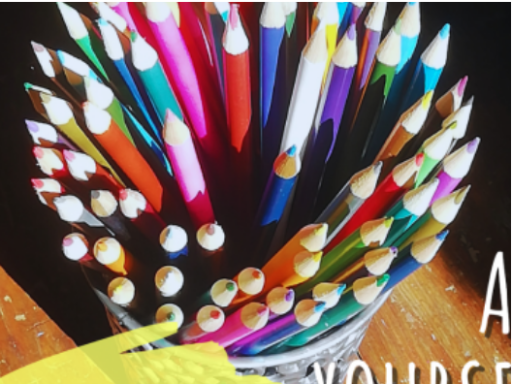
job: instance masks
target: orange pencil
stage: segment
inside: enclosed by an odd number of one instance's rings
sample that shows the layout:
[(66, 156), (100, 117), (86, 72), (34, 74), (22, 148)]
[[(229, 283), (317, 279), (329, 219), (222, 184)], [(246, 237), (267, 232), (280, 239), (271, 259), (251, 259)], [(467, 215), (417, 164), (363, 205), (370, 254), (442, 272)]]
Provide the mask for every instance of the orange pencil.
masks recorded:
[(230, 158), (233, 169), (235, 206), (239, 214), (240, 222), (251, 222), (251, 216), (253, 208), (251, 199), (252, 183), (251, 177), (252, 173), (252, 161), (250, 123), (251, 125), (251, 86), (250, 73), (249, 42), (242, 25), (238, 11), (238, 6), (232, 4), (223, 39), (223, 48), (225, 83), (225, 94), (230, 147)]
[(108, 112), (102, 110), (89, 102), (85, 102), (83, 106), (87, 127), (100, 144), (129, 178), (133, 183), (144, 195), (157, 212), (161, 212), (164, 207), (164, 199), (169, 204), (167, 195), (156, 175), (143, 157), (125, 136)]

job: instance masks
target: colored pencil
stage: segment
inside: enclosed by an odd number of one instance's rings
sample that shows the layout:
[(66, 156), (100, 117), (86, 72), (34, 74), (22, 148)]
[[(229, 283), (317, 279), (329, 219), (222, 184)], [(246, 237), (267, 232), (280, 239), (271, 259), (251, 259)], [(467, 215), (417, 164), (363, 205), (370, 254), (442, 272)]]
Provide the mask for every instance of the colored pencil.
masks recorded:
[(425, 265), (432, 261), (435, 256), (448, 235), (449, 230), (445, 230), (437, 234), (414, 242), (410, 245), (402, 250), (398, 256), (397, 261), (390, 270), (389, 273), (390, 279), (384, 291), (387, 292), (395, 287), (409, 276)]
[(383, 24), (387, 6), (386, 2), (378, 2), (373, 4), (364, 23), (365, 31), (362, 37), (362, 42), (360, 50), (360, 55), (356, 70), (350, 98), (347, 108), (346, 116), (344, 116), (344, 127), (348, 132), (354, 119), (356, 111), (369, 76), (380, 41), (382, 32)]
[[(424, 139), (436, 132), (446, 118), (456, 111), (461, 107), (468, 80), (468, 75), (462, 78), (442, 96), (437, 100), (430, 112), (425, 123), (425, 127), (422, 131), (422, 135), (424, 135)], [(418, 142), (422, 142), (420, 138)]]
[(396, 240), (395, 245), (400, 251), (413, 242), (419, 240), (435, 235), (445, 229), (456, 217), (469, 191), (470, 187), (469, 185), (453, 192), (449, 195), (434, 202), (428, 211), (423, 215)]
[(259, 330), (231, 345), (226, 351), (231, 355), (246, 355), (250, 356), (255, 355), (292, 336), (303, 330), (313, 326), (318, 323), (325, 308), (325, 303), (316, 301), (309, 299), (305, 299), (298, 303), (293, 312), (272, 322), (265, 327)]
[(155, 322), (158, 323), (169, 322), (173, 322), (177, 324), (178, 329), (183, 325), (184, 319), (184, 315), (180, 307), (174, 304), (168, 303), (159, 307), (155, 314)]
[(65, 149), (69, 149), (76, 150), (75, 146), (66, 138), (61, 134), (52, 126), (48, 124), (43, 123), (30, 120), (25, 120), (26, 125), (29, 133), (35, 145), (43, 147), (51, 147), (62, 150)]
[(424, 52), (422, 54), (416, 66), (415, 71), (406, 91), (405, 95), (401, 104), (400, 113), (406, 110), (418, 99), (427, 92), (435, 89), (440, 77), (446, 63), (450, 31), (450, 24), (445, 24), (444, 26)]
[(199, 85), (197, 76), (188, 50), (174, 19), (171, 15), (171, 9), (167, 3), (147, 3), (145, 7), (149, 25), (163, 54), (162, 63), (167, 67), (171, 77), (170, 79), (179, 101), (196, 135), (199, 144), (208, 161), (215, 165), (212, 169), (224, 169), (225, 161), (222, 143), (213, 123), (209, 107), (205, 102)]
[(107, 168), (120, 184), (124, 186), (123, 182), (113, 167), (105, 158), (103, 154), (99, 151), (95, 145), (84, 132), (83, 128), (78, 125), (71, 107), (67, 102), (62, 99), (52, 96), (44, 94), (40, 94), (41, 101), (47, 113), (49, 122), (54, 125), (76, 145), (81, 150), (90, 156), (103, 167)]
[(124, 247), (115, 238), (109, 237), (103, 237), (96, 241), (93, 248), (93, 255), (98, 262), (116, 274), (122, 276), (126, 276), (134, 271), (134, 260), (132, 255), (126, 251)]
[(321, 262), (320, 268), (313, 278), (295, 288), (295, 292), (299, 297), (309, 291), (317, 284), (321, 282), (329, 281), (364, 255), (368, 251), (381, 246), (385, 241), (394, 218), (383, 218), (377, 220), (369, 221), (365, 223), (348, 237), (325, 254)]
[(219, 330), (207, 334), (197, 339), (195, 343), (203, 343), (212, 341), (225, 348), (233, 344), (239, 340), (251, 334), (264, 327), (267, 323), (269, 314), (269, 310), (264, 304), (256, 303), (250, 303), (245, 306), (226, 318), (224, 325)]
[(126, 226), (126, 220), (120, 211), (118, 203), (115, 197), (110, 191), (102, 190), (92, 190), (90, 196), (91, 196), (91, 200), (90, 204), (92, 211), (100, 221), (116, 235), (121, 241), (128, 241), (131, 237), (131, 236)]
[(384, 246), (389, 246), (393, 245), (400, 235), (408, 229), (420, 217), (425, 213), (430, 206), (432, 198), (439, 184), (439, 180), (435, 177), (433, 180), (421, 186), (406, 193), (403, 198), (392, 207), (386, 214), (386, 216), (395, 218), (385, 243)]
[(127, 28), (131, 31), (136, 31), (137, 27), (131, 15), (130, 11), (128, 7), (128, 3), (124, 2), (107, 2), (106, 4), (115, 12), (122, 17), (122, 19), (126, 22), (127, 26)]
[[(355, 262), (332, 280), (333, 283), (339, 284), (343, 283), (350, 286), (358, 279), (371, 276), (381, 276), (387, 273), (398, 254), (398, 249), (395, 247), (384, 247), (369, 251), (360, 259)], [(313, 290), (313, 295), (315, 294), (315, 290)]]
[(184, 327), (180, 330), (179, 337), (181, 344), (187, 344), (194, 343), (198, 338), (210, 333), (218, 331), (224, 324), (225, 320), (225, 313), (219, 308), (212, 305), (206, 305), (199, 310), (194, 321)]
[(431, 204), (440, 199), (445, 197), (454, 191), (458, 186), (462, 180), (469, 172), (477, 150), (480, 143), (480, 138), (477, 137), (462, 147), (445, 158), (442, 163), (442, 166), (436, 174), (435, 177), (439, 180), (439, 184), (431, 201)]
[(269, 271), (265, 276), (265, 284), (262, 290), (263, 295), (269, 292), (274, 288), (280, 286), (288, 288), (296, 286), (308, 280), (314, 276), (319, 269), (322, 255), (322, 251), (314, 253), (304, 250), (295, 255), (291, 261), (291, 262), (283, 265), (277, 270)]
[(424, 155), (424, 160), (418, 172), (415, 182), (415, 187), (420, 186), (423, 182), (430, 174), (441, 160), (448, 154), (453, 138), (453, 134), (458, 124), (455, 122), (444, 130), (440, 131), (426, 140), (417, 153)]
[(135, 303), (136, 291), (135, 286), (132, 281), (127, 278), (123, 277), (118, 277), (109, 282), (107, 290), (109, 299), (115, 304), (127, 308), (134, 309)]
[(65, 186), (75, 192), (84, 192), (82, 190), (71, 176), (67, 166), (64, 160), (64, 157), (61, 151), (51, 148), (44, 148), (35, 146), (33, 149), (33, 154), (37, 164), (40, 169), (44, 174), (57, 180)]
[(63, 186), (57, 180), (50, 178), (44, 179), (31, 179), (32, 186), (37, 196), (43, 205), (47, 205), (49, 207), (53, 210), (57, 210), (53, 201), (53, 200), (66, 192)]
[(88, 242), (84, 235), (79, 233), (72, 233), (67, 235), (63, 238), (62, 245), (62, 249), (64, 254), (69, 260), (76, 261), (83, 265), (86, 265), (92, 261), (96, 259), (91, 255)]
[(450, 150), (454, 148), (458, 140), (462, 139), (465, 136), (469, 122), (472, 110), (474, 98), (472, 97), (464, 103), (458, 110), (454, 112), (449, 116), (442, 122), (442, 129), (444, 130), (449, 129), (452, 124), (456, 122), (456, 128), (452, 131), (454, 140), (450, 146)]
[(118, 193), (123, 187), (109, 174), (107, 170), (95, 162), (93, 158), (83, 153), (69, 150), (63, 150), (63, 155), (67, 165), (70, 174), (78, 183), (83, 183), (85, 188), (89, 190), (108, 190), (117, 196)]
[(343, 182), (360, 167), (367, 148), (367, 141), (375, 128), (379, 117), (387, 99), (387, 96), (394, 78), (396, 67), (400, 61), (401, 43), (400, 36), (393, 27), (377, 50), (371, 74), (362, 94), (360, 103), (357, 109), (355, 118), (344, 147), (342, 159), (344, 163), (339, 163), (342, 171), (340, 179)]
[(382, 146), (374, 161), (383, 161), (383, 175), (387, 175), (393, 168), (398, 157), (402, 150), (407, 151), (408, 144), (412, 143), (418, 133), (422, 128), (428, 113), (432, 99), (433, 92), (429, 91), (409, 109), (402, 115), (392, 130), (387, 139)]
[(238, 286), (233, 280), (225, 279), (220, 279), (215, 282), (207, 292), (200, 296), (198, 300), (192, 305), (191, 310), (192, 313), (198, 310), (202, 307), (208, 305), (214, 305), (223, 308), (225, 308), (229, 306), (237, 294), (238, 290)]
[(222, 227), (215, 223), (206, 223), (197, 231), (196, 238), (200, 249), (199, 251), (202, 258), (208, 267), (209, 271), (214, 280), (220, 278), (225, 268), (224, 264), (226, 260), (225, 246), (225, 233)]
[(92, 23), (84, 16), (79, 13), (74, 9), (66, 4), (61, 2), (57, 2), (58, 7), (69, 34), (71, 37), (77, 44), (102, 75), (108, 80), (109, 78), (97, 54), (94, 49), (94, 46), (100, 45), (100, 40), (99, 36), (95, 34), (95, 30), (89, 33), (86, 23), (87, 21), (90, 27)]
[(270, 172), (270, 168), (278, 154), (286, 110), (284, 85), (286, 64), (286, 58), (282, 53), (284, 45), (284, 35), (287, 21), (283, 4), (278, 2), (266, 2), (260, 18), (260, 107), (261, 169), (262, 179), (265, 180)]
[(171, 110), (167, 110), (167, 113), (162, 135), (165, 143), (168, 156), (174, 171), (175, 177), (186, 205), (188, 212), (197, 231), (204, 224), (215, 222), (214, 212), (199, 160), (194, 145), (191, 134), (188, 128)]
[(312, 224), (304, 227), (300, 230), (274, 255), (265, 264), (262, 269), (263, 274), (270, 273), (281, 266), (291, 262), (297, 253), (306, 250), (313, 253), (320, 251), (325, 247), (328, 229), (328, 225), (324, 223), (319, 223), (317, 224)]
[(336, 244), (348, 237), (352, 233), (365, 222), (376, 217), (380, 217), (400, 199), (413, 185), (416, 179), (417, 172), (420, 170), (423, 162), (423, 155), (419, 154), (407, 161), (396, 166), (393, 170), (378, 186), (374, 193), (366, 200), (352, 217), (339, 232), (327, 248), (327, 250), (333, 249), (331, 244)]
[(345, 187), (341, 189), (337, 195), (318, 217), (316, 222), (324, 222), (328, 224), (327, 239), (327, 243), (330, 243), (344, 226), (371, 195), (374, 193), (381, 170), (381, 163), (377, 163), (355, 174), (349, 181)]
[(184, 283), (185, 279), (182, 272), (177, 268), (173, 266), (164, 266), (157, 271), (154, 277), (154, 281), (156, 288), (157, 299), (159, 303), (168, 302), (176, 302), (177, 296), (181, 293)]
[(285, 152), (279, 155), (274, 163), (273, 170), (269, 178), (256, 215), (254, 227), (252, 234), (255, 244), (253, 260), (257, 261), (266, 255), (276, 231), (276, 229), (282, 219), (285, 208), (290, 199), (301, 167), (299, 155), (296, 151), (295, 145)]
[(225, 101), (229, 136), (229, 152), (233, 182), (234, 205), (238, 212), (238, 226), (242, 226), (245, 221), (252, 219), (253, 212), (252, 191), (252, 180), (250, 176), (253, 172), (251, 135), (250, 131), (251, 115), (251, 86), (249, 48), (249, 42), (240, 19), (237, 6), (231, 5), (229, 16), (223, 38), (223, 48)]
[(302, 52), (295, 82), (293, 93), (289, 107), (281, 145), (281, 152), (295, 145), (298, 153), (301, 154), (306, 143), (306, 140), (312, 127), (320, 93), (322, 84), (323, 75), (327, 61), (328, 54), (326, 40), (326, 33), (324, 25), (320, 24)]
[[(158, 57), (157, 51), (138, 34), (132, 31), (131, 38), (131, 57), (133, 64), (162, 124), (165, 120), (166, 109), (171, 109), (176, 116), (183, 120), (182, 112), (170, 83), (166, 76), (162, 66)], [(158, 137), (161, 137), (158, 131)]]
[(338, 135), (339, 126), (343, 113), (357, 62), (357, 43), (354, 24), (352, 25), (339, 43), (333, 55), (324, 90), (322, 94), (314, 125), (304, 158), (305, 162), (305, 167), (299, 179), (297, 192), (293, 203), (288, 230), (293, 233), (313, 219), (315, 203), (326, 165), (330, 158)]
[(235, 276), (234, 280), (237, 284), (238, 288), (238, 291), (237, 295), (230, 304), (229, 309), (237, 307), (252, 300), (255, 296), (261, 294), (265, 286), (266, 277), (262, 271), (256, 268), (250, 267), (246, 267)]
[(64, 221), (74, 226), (84, 233), (93, 237), (96, 236), (105, 236), (109, 234), (103, 223), (100, 222), (84, 205), (76, 196), (70, 195), (69, 194), (60, 196), (54, 198), (53, 203), (60, 218)]
[[(128, 24), (124, 17), (119, 14), (113, 10), (110, 6), (103, 2), (94, 2), (90, 4), (95, 11), (96, 11), (101, 19), (109, 23), (116, 28), (116, 30), (122, 33), (127, 37), (129, 37), (129, 33)], [(103, 40), (106, 40), (102, 33)]]
[(270, 311), (269, 321), (276, 318), (289, 312), (293, 308), (295, 299), (295, 295), (293, 289), (282, 287), (276, 287), (269, 291), (265, 298), (265, 302)]
[(312, 298), (316, 301), (325, 302), (325, 309), (330, 309), (337, 305), (343, 293), (346, 289), (347, 285), (343, 283), (342, 284), (325, 282), (324, 283), (320, 283), (315, 286), (312, 291)]
[(121, 210), (124, 216), (130, 220), (139, 231), (143, 234), (154, 244), (159, 244), (159, 236), (165, 226), (165, 224), (151, 205), (140, 192), (129, 189), (124, 189), (119, 191), (119, 202)]
[(96, 79), (100, 79), (97, 75), (90, 67), (87, 63), (68, 53), (58, 49), (57, 54), (58, 59), (62, 66), (64, 75), (67, 82), (72, 88), (77, 96), (76, 95), (76, 100), (82, 102), (86, 100), (86, 96), (84, 80), (87, 76)]
[(60, 63), (56, 52), (47, 48), (41, 44), (32, 41), (31, 44), (35, 55), (45, 76), (49, 78), (75, 106), (79, 105), (73, 90), (66, 86), (66, 79), (64, 75), (62, 66)]
[(83, 108), (87, 127), (97, 140), (129, 178), (132, 182), (145, 196), (156, 211), (160, 212), (165, 209), (169, 209), (171, 203), (169, 193), (163, 187), (161, 183), (147, 162), (125, 136), (121, 131), (119, 127), (108, 112), (102, 110), (90, 102), (85, 102)]
[(48, 114), (47, 114), (42, 102), (41, 101), (41, 95), (57, 96), (54, 92), (48, 89), (38, 86), (36, 86), (30, 83), (24, 83), (24, 87), (36, 111), (47, 120), (49, 120)]
[(172, 260), (174, 264), (178, 265), (183, 257), (187, 257), (189, 252), (188, 245), (188, 236), (185, 230), (181, 227), (174, 225), (169, 225), (164, 228), (160, 234), (160, 244), (162, 248), (171, 262)]
[(287, 346), (300, 347), (348, 319), (352, 317), (369, 305), (373, 303), (381, 293), (385, 287), (389, 279), (389, 275), (384, 275), (380, 277), (369, 277), (356, 280), (351, 288), (346, 291), (339, 302), (335, 307), (324, 312), (317, 324), (297, 334), (289, 339), (286, 343)]
[[(405, 6), (397, 21), (396, 27), (400, 34), (401, 42), (401, 49), (400, 60), (395, 70), (396, 72), (383, 110), (372, 136), (369, 140), (368, 148), (366, 152), (366, 157), (367, 161), (372, 161), (393, 128), (399, 115), (399, 110), (403, 92), (409, 72), (410, 63), (416, 47), (421, 28), (420, 15), (420, 2), (409, 2)], [(431, 90), (428, 90), (417, 97), (419, 98)]]

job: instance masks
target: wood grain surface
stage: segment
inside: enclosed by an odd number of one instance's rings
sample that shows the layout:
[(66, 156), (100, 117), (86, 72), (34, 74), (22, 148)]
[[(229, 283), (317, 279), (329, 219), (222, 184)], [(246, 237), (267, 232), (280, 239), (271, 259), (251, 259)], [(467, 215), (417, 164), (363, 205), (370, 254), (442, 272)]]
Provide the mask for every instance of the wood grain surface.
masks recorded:
[(17, 369), (58, 353), (74, 348), (75, 344), (47, 315), (7, 274), (0, 266), (0, 377), (5, 375)]

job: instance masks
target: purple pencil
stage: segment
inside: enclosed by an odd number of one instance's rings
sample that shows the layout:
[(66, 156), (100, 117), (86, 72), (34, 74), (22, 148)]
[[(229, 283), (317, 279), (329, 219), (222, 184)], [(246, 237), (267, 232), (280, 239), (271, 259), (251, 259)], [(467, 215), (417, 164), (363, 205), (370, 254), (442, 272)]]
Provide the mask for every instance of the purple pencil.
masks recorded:
[(436, 201), (452, 193), (458, 186), (464, 177), (468, 174), (480, 142), (480, 138), (477, 137), (462, 147), (445, 158), (443, 162), (442, 167), (435, 177), (439, 178), (439, 184), (433, 197), (431, 202), (431, 206)]
[(328, 161), (332, 153), (338, 135), (340, 123), (342, 118), (358, 60), (356, 28), (353, 23), (339, 43), (332, 57), (331, 65), (326, 79), (325, 90), (321, 98), (313, 130), (310, 135), (304, 158), (303, 172), (299, 179), (296, 196), (293, 203), (289, 224), (288, 233), (295, 234), (298, 229), (311, 222), (317, 194)]
[(365, 29), (360, 51), (360, 57), (355, 76), (350, 103), (348, 108), (347, 115), (344, 120), (344, 124), (347, 128), (351, 127), (364, 87), (367, 81), (376, 52), (380, 43), (384, 18), (386, 11), (386, 2), (376, 2), (373, 5), (364, 23)]
[(260, 330), (242, 339), (235, 343), (227, 349), (228, 355), (255, 355), (288, 338), (307, 328), (317, 324), (326, 308), (326, 303), (310, 299), (306, 299), (299, 302), (295, 307), (294, 312), (277, 319)]

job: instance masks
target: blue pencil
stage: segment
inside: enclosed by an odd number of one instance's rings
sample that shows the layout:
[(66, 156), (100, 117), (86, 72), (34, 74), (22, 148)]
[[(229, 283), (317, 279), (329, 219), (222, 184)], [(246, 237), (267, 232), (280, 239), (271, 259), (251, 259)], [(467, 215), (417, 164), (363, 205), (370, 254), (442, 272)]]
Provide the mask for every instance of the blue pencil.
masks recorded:
[(395, 71), (395, 76), (384, 107), (377, 126), (372, 136), (369, 140), (368, 148), (365, 157), (364, 164), (370, 164), (373, 160), (389, 135), (395, 124), (398, 119), (398, 112), (404, 88), (406, 78), (408, 74), (412, 57), (416, 48), (421, 28), (419, 2), (409, 2), (404, 8), (396, 23), (401, 37), (401, 57)]
[(435, 89), (440, 77), (446, 63), (450, 31), (450, 24), (444, 26), (421, 56), (416, 67), (414, 74), (402, 103), (399, 114), (403, 113), (421, 97), (428, 92)]
[(283, 72), (285, 57), (280, 54), (284, 36), (286, 21), (286, 16), (281, 3), (266, 2), (260, 20), (260, 135), (262, 164), (261, 175), (264, 182), (269, 175), (272, 163), (279, 153), (279, 147), (285, 120), (286, 108), (280, 100), (284, 98), (283, 90), (285, 77)]
[(435, 257), (439, 249), (448, 235), (449, 231), (445, 230), (433, 236), (414, 242), (409, 246), (400, 251), (395, 264), (391, 268), (389, 272), (390, 279), (384, 290), (384, 293), (392, 289), (409, 276), (428, 263)]
[(265, 257), (272, 240), (278, 224), (282, 218), (285, 208), (293, 190), (300, 168), (300, 163), (299, 154), (294, 146), (279, 155), (274, 163), (273, 171), (268, 180), (256, 217), (254, 233), (254, 260), (262, 261)]

